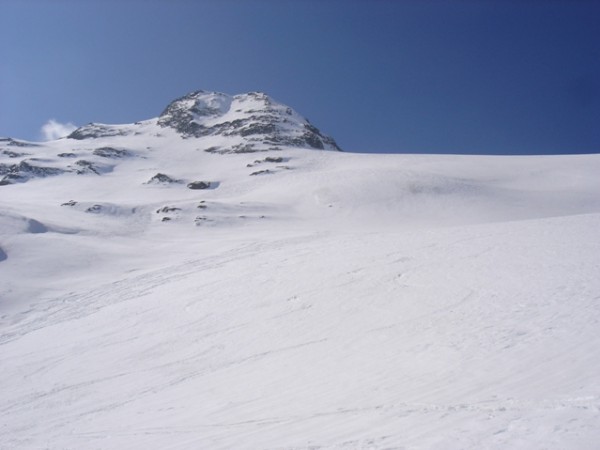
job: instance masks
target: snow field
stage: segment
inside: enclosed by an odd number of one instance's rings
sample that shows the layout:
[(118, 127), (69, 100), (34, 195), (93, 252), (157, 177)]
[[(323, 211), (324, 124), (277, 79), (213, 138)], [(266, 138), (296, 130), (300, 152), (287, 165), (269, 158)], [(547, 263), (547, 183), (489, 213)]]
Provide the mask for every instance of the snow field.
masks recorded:
[[(215, 155), (196, 150), (194, 142), (167, 135), (152, 139), (129, 135), (96, 142), (130, 149), (137, 156), (117, 162), (112, 172), (100, 176), (67, 174), (0, 188), (0, 367), (0, 448), (423, 449), (565, 449), (594, 449), (600, 441), (600, 280), (600, 159), (597, 155), (550, 157), (469, 157), (429, 155), (355, 155), (292, 149), (272, 154), (288, 158), (285, 170), (266, 163), (246, 167), (271, 154)], [(158, 171), (181, 179), (219, 182), (217, 189), (193, 191), (182, 185), (157, 186), (143, 184)], [(60, 139), (36, 151), (50, 155), (70, 148), (70, 142)], [(249, 176), (262, 167), (274, 170), (272, 174)], [(164, 214), (155, 212), (164, 207), (181, 208)], [(73, 199), (75, 206), (60, 206)]]

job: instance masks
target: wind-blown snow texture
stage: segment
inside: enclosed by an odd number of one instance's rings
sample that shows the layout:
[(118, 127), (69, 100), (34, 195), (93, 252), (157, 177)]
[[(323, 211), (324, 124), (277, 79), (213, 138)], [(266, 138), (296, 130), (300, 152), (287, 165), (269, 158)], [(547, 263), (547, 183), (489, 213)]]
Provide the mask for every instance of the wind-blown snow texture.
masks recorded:
[(91, 125), (78, 129), (68, 138), (42, 144), (0, 139), (0, 274), (0, 448), (421, 449), (595, 449), (600, 441), (600, 155), (529, 157), (350, 154), (335, 151), (335, 143), (290, 109), (258, 93), (234, 97), (198, 91), (172, 103), (159, 118), (128, 125)]

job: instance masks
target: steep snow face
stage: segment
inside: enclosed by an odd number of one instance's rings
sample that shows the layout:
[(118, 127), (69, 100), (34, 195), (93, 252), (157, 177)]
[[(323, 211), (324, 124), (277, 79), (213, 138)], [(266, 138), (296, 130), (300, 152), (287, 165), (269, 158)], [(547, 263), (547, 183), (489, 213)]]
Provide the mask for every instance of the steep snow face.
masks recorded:
[(70, 448), (459, 449), (501, 448), (595, 449), (600, 441), (600, 332), (600, 155), (519, 157), (353, 154), (296, 147), (307, 126), (297, 114), (257, 93), (231, 97), (221, 94), (195, 93), (171, 104), (160, 118), (127, 125), (93, 125), (81, 128), (71, 138), (38, 144), (0, 138), (0, 232), (0, 448)]

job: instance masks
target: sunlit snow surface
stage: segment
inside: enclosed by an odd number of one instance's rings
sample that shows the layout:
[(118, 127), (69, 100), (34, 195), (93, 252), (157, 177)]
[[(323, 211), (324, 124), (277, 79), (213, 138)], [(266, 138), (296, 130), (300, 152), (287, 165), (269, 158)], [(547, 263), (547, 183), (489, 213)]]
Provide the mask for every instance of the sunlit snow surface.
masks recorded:
[[(597, 449), (600, 436), (600, 155), (513, 157), (351, 154), (297, 149), (247, 154), (211, 154), (197, 148), (195, 141), (164, 131), (77, 141), (65, 139), (19, 150), (46, 167), (72, 164), (58, 153), (85, 154), (104, 146), (128, 150), (128, 157), (101, 160), (107, 169), (101, 175), (66, 173), (0, 187), (0, 449), (370, 449)], [(211, 190), (189, 190), (185, 183), (201, 180), (211, 182)], [(156, 172), (182, 182), (146, 184)], [(283, 157), (283, 162), (264, 162), (265, 157)]]

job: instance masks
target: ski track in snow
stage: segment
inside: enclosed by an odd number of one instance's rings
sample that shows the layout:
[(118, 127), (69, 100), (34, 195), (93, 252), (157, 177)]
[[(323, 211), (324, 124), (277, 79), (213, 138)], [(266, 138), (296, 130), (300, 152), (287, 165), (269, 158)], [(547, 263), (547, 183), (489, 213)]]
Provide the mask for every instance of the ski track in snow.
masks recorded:
[[(141, 185), (161, 160), (149, 158), (134, 187), (128, 161), (102, 177), (52, 184), (50, 178), (0, 188), (13, 196), (0, 198), (0, 278), (0, 448), (323, 449), (565, 449), (595, 449), (600, 439), (600, 208), (597, 156), (548, 158), (502, 158), (393, 155), (343, 155), (290, 149), (285, 155), (295, 168), (283, 174), (249, 178), (247, 166), (257, 155), (202, 155), (222, 175), (218, 189), (200, 193)], [(154, 210), (174, 205), (182, 208), (171, 213), (174, 223), (160, 223)], [(88, 204), (114, 205), (108, 212), (95, 215), (85, 213)], [(78, 195), (81, 209), (59, 205)], [(205, 214), (211, 223), (193, 224), (196, 214)], [(184, 157), (180, 170), (189, 170)], [(248, 216), (266, 218), (248, 222)]]
[[(472, 268), (513, 252), (520, 245), (530, 246), (522, 264), (544, 265), (545, 245), (564, 229), (547, 220), (552, 235), (536, 242), (534, 235), (540, 225), (502, 234), (511, 244), (505, 250), (496, 235), (456, 241), (449, 232), (427, 238), (375, 235), (349, 238), (326, 234), (247, 244), (216, 257), (200, 258), (140, 275), (127, 277), (84, 293), (57, 299), (41, 309), (31, 309), (3, 335), (4, 368), (30, 357), (35, 363), (17, 364), (22, 377), (20, 389), (12, 388), (0, 411), (5, 423), (21, 418), (2, 434), (23, 437), (5, 442), (8, 447), (49, 440), (60, 446), (158, 446), (166, 448), (395, 448), (473, 447), (519, 447), (543, 438), (549, 447), (582, 436), (579, 448), (592, 448), (597, 433), (600, 398), (596, 383), (597, 365), (587, 378), (578, 366), (577, 383), (570, 387), (574, 369), (566, 363), (596, 349), (598, 302), (580, 295), (599, 287), (580, 284), (582, 280), (556, 280), (551, 287), (543, 270), (532, 280), (524, 280), (517, 267), (480, 276), (511, 278), (515, 285), (499, 293), (516, 295), (498, 305), (494, 300), (503, 281), (479, 280), (455, 264), (462, 259)], [(561, 264), (581, 263), (583, 249), (570, 248)], [(299, 284), (285, 267), (303, 268)], [(567, 354), (559, 337), (571, 334)], [(143, 426), (147, 414), (152, 423), (167, 421), (167, 425)], [(396, 252), (381, 244), (396, 240)], [(592, 215), (588, 228), (598, 226), (599, 219)], [(368, 261), (362, 256), (365, 247), (372, 248)], [(330, 247), (343, 254), (326, 257)], [(122, 323), (118, 330), (109, 323), (117, 318)], [(49, 408), (64, 412), (44, 417)], [(440, 299), (440, 278), (446, 288)], [(556, 372), (552, 377), (544, 372), (549, 367)], [(197, 297), (180, 291), (197, 290)], [(321, 272), (332, 263), (339, 268)]]

